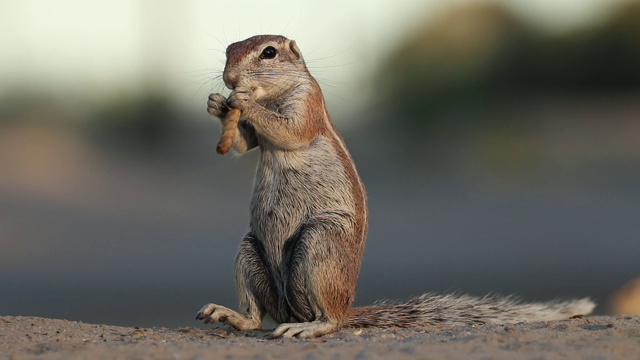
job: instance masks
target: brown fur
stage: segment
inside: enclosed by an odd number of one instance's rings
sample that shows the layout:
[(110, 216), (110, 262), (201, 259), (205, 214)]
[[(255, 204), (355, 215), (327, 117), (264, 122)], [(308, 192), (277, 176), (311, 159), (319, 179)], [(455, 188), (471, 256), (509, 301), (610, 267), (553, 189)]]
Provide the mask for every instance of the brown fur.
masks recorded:
[[(260, 152), (251, 204), (250, 230), (243, 240), (236, 258), (236, 286), (243, 314), (215, 304), (207, 304), (198, 313), (197, 318), (210, 322), (222, 321), (242, 330), (259, 329), (266, 314), (281, 324), (273, 332), (273, 337), (316, 337), (335, 331), (345, 326), (426, 326), (441, 323), (466, 324), (564, 318), (590, 312), (594, 305), (587, 299), (563, 303), (521, 304), (508, 298), (424, 295), (403, 303), (380, 303), (371, 307), (352, 308), (366, 239), (368, 218), (366, 191), (344, 142), (329, 116), (320, 87), (309, 72), (295, 42), (281, 36), (263, 35), (232, 44), (227, 49), (227, 60), (223, 76), (226, 85), (233, 90), (228, 99), (219, 94), (210, 94), (208, 104), (209, 113), (221, 119), (223, 128), (227, 129), (229, 108), (241, 110), (242, 117), (232, 142), (232, 149), (241, 154), (258, 146)], [(261, 56), (269, 46), (278, 51), (275, 57)]]

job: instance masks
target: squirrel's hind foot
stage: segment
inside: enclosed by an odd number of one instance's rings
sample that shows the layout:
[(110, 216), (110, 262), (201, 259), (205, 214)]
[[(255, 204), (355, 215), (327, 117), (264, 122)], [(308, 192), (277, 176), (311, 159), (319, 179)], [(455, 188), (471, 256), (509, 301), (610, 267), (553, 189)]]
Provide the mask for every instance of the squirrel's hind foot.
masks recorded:
[(245, 316), (223, 306), (210, 303), (204, 306), (196, 315), (196, 320), (204, 320), (204, 324), (220, 322), (230, 325), (239, 330), (256, 330), (261, 329), (262, 326), (261, 321), (248, 316)]
[(304, 339), (319, 337), (337, 331), (340, 327), (338, 324), (327, 321), (321, 321), (317, 320), (312, 322), (292, 323), (284, 323), (279, 325), (270, 336), (271, 339), (282, 338), (292, 338), (294, 337)]

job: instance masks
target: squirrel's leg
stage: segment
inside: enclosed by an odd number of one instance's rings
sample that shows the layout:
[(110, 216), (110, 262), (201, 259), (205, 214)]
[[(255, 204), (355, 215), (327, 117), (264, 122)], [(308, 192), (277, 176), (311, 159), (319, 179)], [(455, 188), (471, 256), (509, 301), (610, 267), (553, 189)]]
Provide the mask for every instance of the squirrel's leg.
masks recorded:
[(242, 110), (242, 117), (246, 118), (255, 131), (275, 146), (285, 149), (294, 149), (308, 146), (315, 136), (318, 131), (310, 131), (310, 123), (303, 120), (297, 112), (281, 114), (270, 110), (259, 104), (255, 101), (252, 89), (243, 87), (236, 87), (230, 95), (227, 101), (228, 106)]
[(348, 228), (343, 228), (330, 223), (315, 222), (315, 224), (305, 226), (297, 238), (286, 251), (285, 258), (287, 269), (285, 281), (286, 299), (295, 318), (302, 322), (280, 324), (273, 332), (272, 337), (289, 337), (309, 338), (321, 336), (339, 330), (345, 321), (347, 310), (355, 298), (355, 289), (360, 267), (359, 255), (345, 250), (345, 243), (353, 238)]
[(267, 314), (277, 322), (281, 322), (286, 321), (291, 318), (290, 312), (284, 302), (284, 297), (279, 294), (275, 284), (274, 278), (266, 264), (265, 253), (263, 245), (255, 236), (250, 233), (246, 236), (241, 245), (236, 261), (236, 288), (238, 295), (241, 309), (247, 309), (247, 313), (251, 313), (251, 309), (258, 308), (263, 316)]
[(268, 313), (275, 319), (274, 314), (277, 310), (278, 301), (275, 294), (273, 282), (264, 263), (260, 244), (252, 234), (248, 234), (242, 241), (236, 260), (236, 286), (240, 302), (240, 308), (247, 311), (247, 315), (242, 315), (237, 312), (222, 306), (214, 304), (207, 304), (198, 312), (196, 319), (209, 323), (220, 321), (230, 325), (239, 330), (248, 330), (261, 329), (263, 316)]

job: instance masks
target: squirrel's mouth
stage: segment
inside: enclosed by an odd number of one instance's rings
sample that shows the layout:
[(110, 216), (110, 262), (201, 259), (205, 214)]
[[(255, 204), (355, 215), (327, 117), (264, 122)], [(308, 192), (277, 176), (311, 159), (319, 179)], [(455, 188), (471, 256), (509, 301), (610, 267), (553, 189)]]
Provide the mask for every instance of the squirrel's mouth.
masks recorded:
[(268, 94), (267, 93), (262, 87), (261, 87), (251, 87), (254, 99), (259, 100)]

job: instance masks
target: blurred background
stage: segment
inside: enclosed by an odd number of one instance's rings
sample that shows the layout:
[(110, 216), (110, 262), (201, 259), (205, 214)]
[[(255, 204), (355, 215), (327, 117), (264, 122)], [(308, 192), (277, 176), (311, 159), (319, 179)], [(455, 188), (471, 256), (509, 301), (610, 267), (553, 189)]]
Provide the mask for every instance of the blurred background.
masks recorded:
[[(297, 41), (314, 76), (321, 82), (334, 120), (345, 137), (370, 195), (370, 231), (356, 302), (361, 306), (382, 298), (402, 299), (428, 291), (515, 294), (528, 301), (590, 296), (599, 302), (598, 313), (633, 312), (632, 279), (640, 276), (640, 6), (639, 0), (509, 0), (481, 1), (409, 0), (295, 2), (205, 1), (22, 1), (0, 2), (0, 315), (31, 315), (131, 326), (196, 326), (195, 313), (204, 304), (212, 301), (236, 308), (233, 263), (238, 242), (247, 230), (250, 193), (257, 152), (238, 158), (214, 153), (220, 126), (206, 114), (207, 94), (225, 90), (220, 78), (227, 44), (261, 33), (280, 33)], [(626, 283), (628, 289), (612, 297)]]

